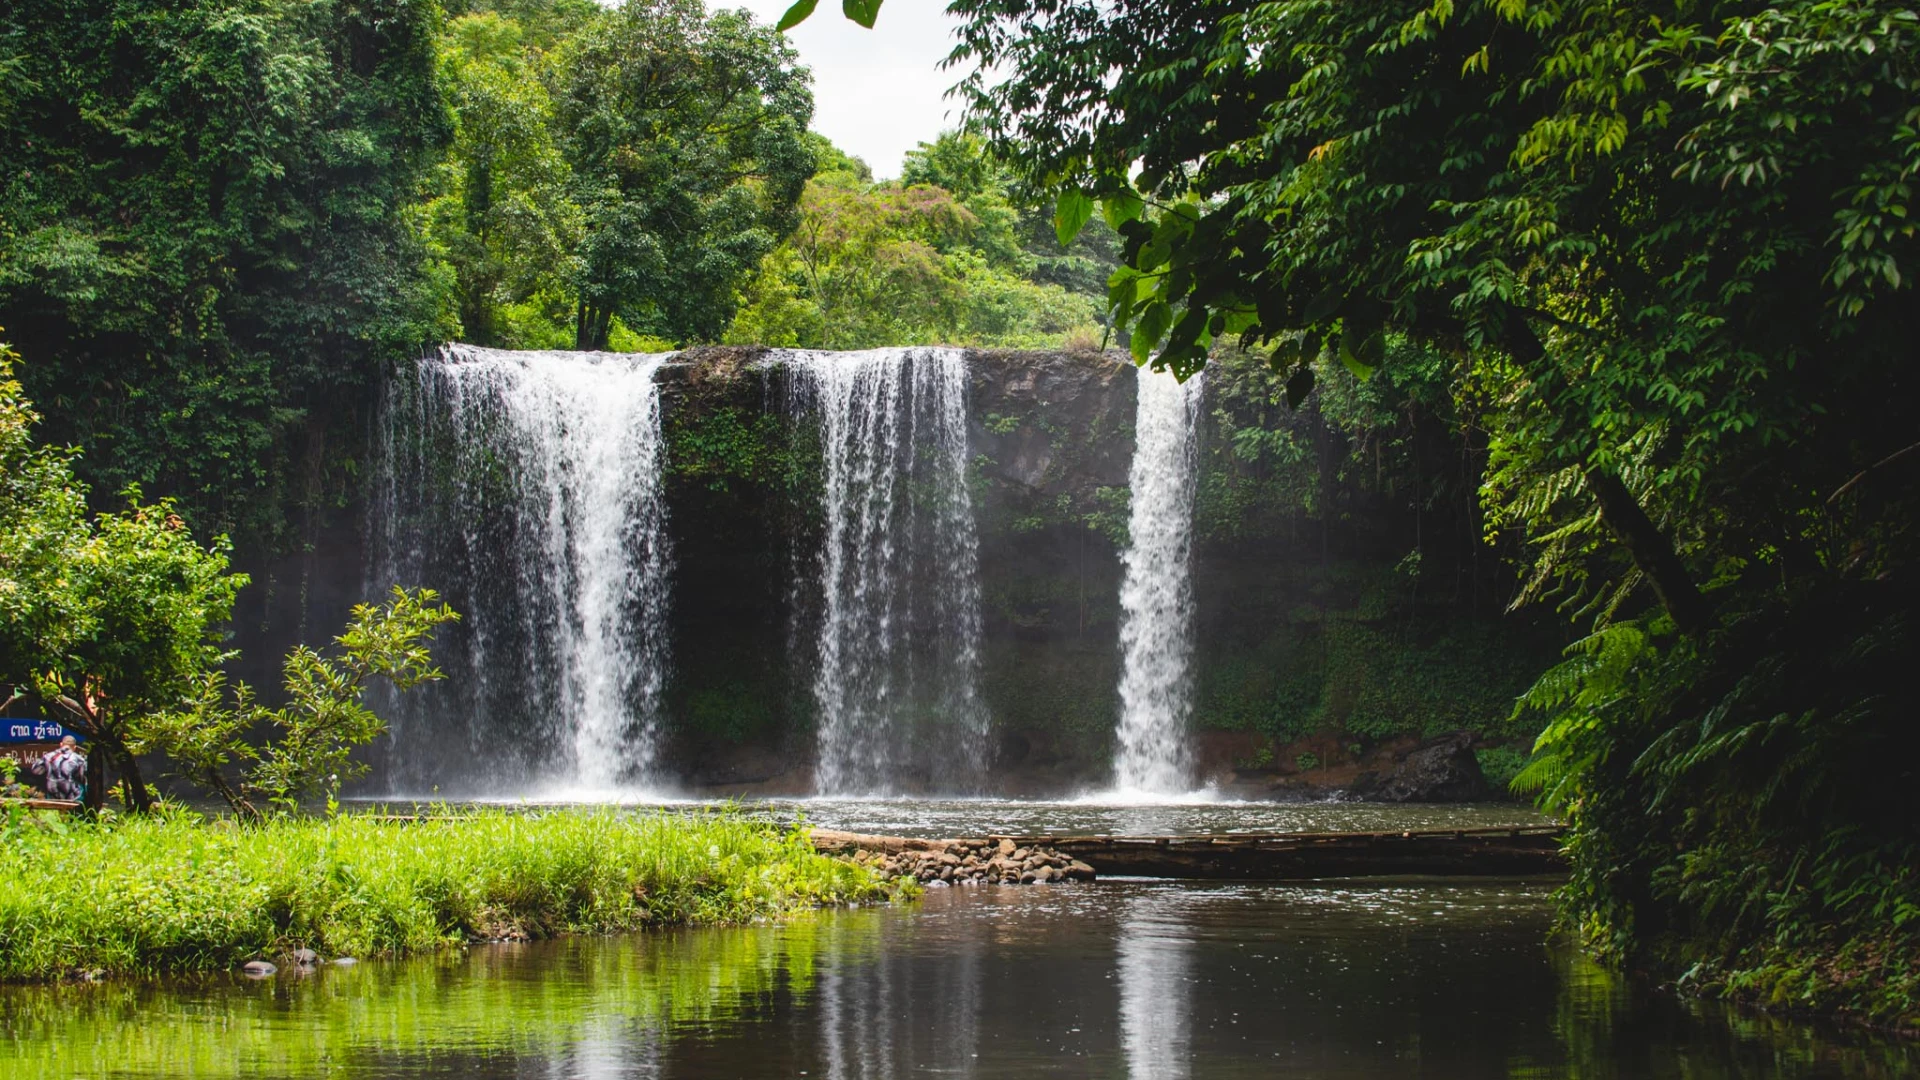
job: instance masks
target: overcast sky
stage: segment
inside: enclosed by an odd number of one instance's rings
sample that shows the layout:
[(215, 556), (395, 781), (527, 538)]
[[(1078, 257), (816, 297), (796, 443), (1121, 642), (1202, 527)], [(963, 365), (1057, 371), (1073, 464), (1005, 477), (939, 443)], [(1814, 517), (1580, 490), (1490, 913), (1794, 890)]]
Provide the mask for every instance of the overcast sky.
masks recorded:
[[(873, 30), (864, 29), (844, 17), (836, 0), (821, 0), (815, 14), (788, 34), (802, 61), (813, 70), (816, 109), (813, 127), (841, 149), (865, 160), (879, 178), (898, 177), (904, 152), (959, 123), (960, 103), (943, 97), (964, 72), (937, 67), (953, 47), (953, 21), (945, 13), (946, 0), (885, 0)], [(792, 0), (708, 0), (711, 8), (746, 7), (767, 23), (776, 23)]]

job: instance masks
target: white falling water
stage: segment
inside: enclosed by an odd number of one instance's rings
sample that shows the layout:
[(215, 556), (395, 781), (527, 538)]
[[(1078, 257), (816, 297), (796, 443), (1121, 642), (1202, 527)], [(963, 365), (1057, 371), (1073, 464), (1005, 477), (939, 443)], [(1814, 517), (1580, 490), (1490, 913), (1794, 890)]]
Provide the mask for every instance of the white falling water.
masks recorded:
[(1193, 783), (1187, 732), (1190, 713), (1194, 607), (1191, 580), (1192, 516), (1197, 470), (1196, 428), (1201, 398), (1201, 378), (1196, 375), (1181, 384), (1172, 374), (1138, 368), (1135, 451), (1130, 468), (1129, 543), (1123, 555), (1120, 631), (1123, 667), (1120, 682), (1121, 713), (1117, 731), (1116, 788), (1126, 794), (1170, 794), (1188, 791)]
[(913, 348), (850, 353), (788, 353), (776, 358), (794, 371), (795, 404), (818, 417), (823, 461), (821, 534), (813, 581), (818, 590), (818, 653), (813, 678), (817, 731), (816, 789), (823, 794), (880, 794), (908, 787), (966, 791), (977, 787), (986, 762), (987, 718), (977, 691), (981, 626), (977, 538), (967, 483), (966, 362), (960, 349)]
[[(665, 626), (670, 558), (661, 489), (662, 435), (656, 372), (667, 357), (566, 352), (509, 352), (455, 345), (419, 363), (417, 386), (399, 390), (382, 424), (385, 446), (381, 583), (439, 584), (466, 616), (461, 627), (468, 647), (456, 679), (472, 682), (462, 706), (482, 722), (490, 709), (528, 709), (548, 715), (508, 717), (517, 741), (546, 740), (545, 759), (536, 764), (578, 789), (604, 790), (645, 778), (653, 762), (667, 658)], [(416, 744), (406, 752), (457, 755), (458, 747)], [(471, 747), (498, 744), (475, 730)]]

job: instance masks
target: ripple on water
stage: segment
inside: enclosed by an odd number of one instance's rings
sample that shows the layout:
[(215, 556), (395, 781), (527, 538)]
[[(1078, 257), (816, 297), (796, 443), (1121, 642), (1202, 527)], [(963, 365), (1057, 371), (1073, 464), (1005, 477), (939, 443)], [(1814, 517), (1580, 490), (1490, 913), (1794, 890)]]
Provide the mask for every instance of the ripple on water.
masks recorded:
[(989, 799), (859, 800), (817, 799), (749, 801), (742, 806), (784, 821), (802, 817), (819, 826), (857, 832), (923, 837), (998, 835), (1033, 836), (1144, 835), (1225, 835), (1250, 833), (1376, 831), (1440, 828), (1468, 828), (1545, 824), (1550, 820), (1518, 804), (1467, 804), (1433, 805), (1337, 802), (1298, 803), (1188, 800), (1154, 803), (1108, 801), (1097, 795), (1067, 801), (1022, 801)]
[(1216, 835), (1288, 832), (1353, 832), (1547, 825), (1552, 821), (1524, 805), (1508, 803), (1462, 804), (1399, 804), (1352, 802), (1280, 802), (1232, 800), (1206, 791), (1154, 801), (1135, 800), (1099, 793), (1061, 800), (1020, 800), (987, 798), (828, 797), (709, 800), (627, 790), (557, 790), (519, 799), (415, 800), (402, 796), (367, 801), (396, 805), (427, 801), (484, 805), (608, 805), (679, 810), (731, 806), (784, 823), (802, 820), (819, 827), (874, 834), (935, 838), (966, 836)]

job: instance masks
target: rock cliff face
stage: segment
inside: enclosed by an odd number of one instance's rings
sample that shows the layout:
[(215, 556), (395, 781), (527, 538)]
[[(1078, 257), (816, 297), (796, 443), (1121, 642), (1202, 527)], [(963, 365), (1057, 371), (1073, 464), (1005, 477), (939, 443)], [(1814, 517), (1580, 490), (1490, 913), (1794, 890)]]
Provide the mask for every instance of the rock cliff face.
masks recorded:
[[(1206, 467), (1201, 479), (1208, 523), (1196, 544), (1196, 745), (1203, 774), (1245, 792), (1314, 794), (1327, 779), (1349, 782), (1391, 747), (1408, 748), (1442, 722), (1419, 715), (1436, 694), (1407, 671), (1407, 649), (1463, 687), (1439, 731), (1471, 726), (1504, 711), (1525, 648), (1430, 596), (1411, 607), (1392, 599), (1392, 569), (1421, 534), (1396, 508), (1354, 505), (1335, 512), (1324, 492), (1284, 518), (1241, 515), (1231, 485)], [(807, 580), (822, 526), (820, 442), (816, 422), (794, 406), (792, 376), (767, 349), (689, 349), (661, 371), (667, 517), (673, 552), (663, 766), (686, 787), (712, 793), (807, 792), (812, 786), (814, 645), (804, 637)], [(1008, 795), (1061, 793), (1106, 780), (1117, 706), (1119, 551), (1125, 539), (1136, 378), (1122, 359), (1092, 353), (969, 351), (969, 484), (978, 532), (982, 607), (981, 694), (992, 720), (991, 787)], [(272, 686), (278, 657), (292, 642), (325, 640), (370, 589), (363, 529), (351, 508), (320, 529), (300, 557), (245, 567), (256, 575), (237, 622), (244, 678)], [(458, 609), (486, 580), (432, 582)], [(1229, 461), (1235, 451), (1202, 431), (1207, 461)], [(510, 776), (524, 756), (505, 749), (525, 732), (497, 732)], [(467, 718), (446, 715), (432, 722), (457, 727)], [(457, 768), (441, 790), (461, 791)], [(1325, 486), (1341, 482), (1322, 467)]]

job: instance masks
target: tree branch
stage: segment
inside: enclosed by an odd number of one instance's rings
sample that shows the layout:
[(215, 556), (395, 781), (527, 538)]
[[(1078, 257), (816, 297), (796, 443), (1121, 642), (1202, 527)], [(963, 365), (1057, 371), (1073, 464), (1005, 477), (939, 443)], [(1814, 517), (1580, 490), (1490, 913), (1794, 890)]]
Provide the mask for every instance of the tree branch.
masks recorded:
[[(1589, 487), (1600, 507), (1601, 519), (1626, 549), (1635, 566), (1646, 576), (1660, 602), (1682, 633), (1693, 636), (1704, 632), (1712, 626), (1712, 607), (1691, 577), (1668, 536), (1649, 517), (1637, 499), (1618, 476), (1588, 463), (1581, 468)], [(1507, 348), (1524, 367), (1532, 367), (1546, 360), (1544, 347), (1524, 318), (1528, 312), (1515, 310), (1505, 333)]]

